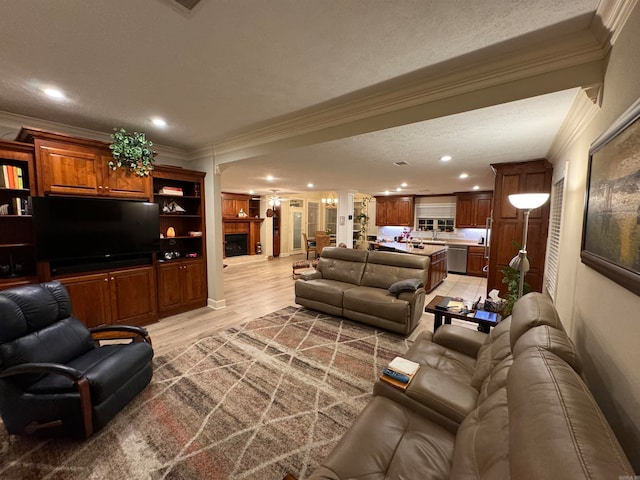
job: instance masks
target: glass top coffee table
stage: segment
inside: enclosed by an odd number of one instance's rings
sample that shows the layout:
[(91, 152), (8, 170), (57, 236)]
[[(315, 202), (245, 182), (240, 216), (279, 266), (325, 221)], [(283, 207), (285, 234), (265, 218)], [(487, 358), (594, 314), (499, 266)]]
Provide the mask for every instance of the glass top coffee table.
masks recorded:
[[(451, 319), (453, 318), (478, 324), (477, 330), (485, 333), (489, 333), (490, 327), (497, 325), (501, 320), (501, 316), (494, 312), (489, 312), (479, 309), (471, 310), (472, 301), (465, 301), (458, 298), (436, 295), (425, 308), (425, 312), (434, 314), (434, 332), (444, 323), (451, 324)], [(450, 302), (445, 301), (448, 298)], [(459, 307), (462, 303), (462, 309)]]

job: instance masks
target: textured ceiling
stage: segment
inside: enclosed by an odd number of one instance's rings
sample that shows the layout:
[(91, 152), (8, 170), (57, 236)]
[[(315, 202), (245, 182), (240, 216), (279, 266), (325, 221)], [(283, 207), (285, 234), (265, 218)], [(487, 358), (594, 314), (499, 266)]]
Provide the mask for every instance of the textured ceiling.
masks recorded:
[[(26, 0), (3, 3), (0, 19), (0, 110), (108, 133), (115, 126), (143, 130), (158, 143), (188, 151), (214, 144), (281, 118), (395, 78), (494, 44), (514, 42), (533, 32), (587, 28), (599, 1), (595, 0), (480, 1), (430, 0), (204, 0), (190, 13), (180, 13), (165, 0), (54, 1)], [(366, 186), (357, 179), (384, 174), (393, 185), (397, 178), (384, 168), (394, 158), (406, 159), (412, 166), (426, 165), (444, 150), (460, 149), (458, 166), (483, 162), (484, 173), (477, 169), (478, 181), (488, 187), (487, 163), (495, 158), (524, 159), (544, 155), (576, 92), (571, 91), (521, 103), (502, 106), (274, 154), (241, 163), (253, 169), (238, 173), (239, 167), (224, 166), (223, 187), (239, 190), (238, 180), (270, 164), (275, 176), (295, 182), (312, 175), (325, 189), (344, 189), (342, 182), (331, 182), (316, 170), (321, 167), (344, 179), (354, 189), (380, 191), (381, 184)], [(51, 85), (65, 91), (67, 99), (59, 103), (41, 97), (40, 88)], [(151, 116), (162, 116), (169, 126), (159, 130), (150, 123)], [(420, 190), (438, 191), (439, 186), (420, 177)], [(453, 166), (444, 171), (437, 182), (454, 174)], [(283, 188), (301, 189), (292, 182)], [(417, 181), (416, 173), (406, 169)]]

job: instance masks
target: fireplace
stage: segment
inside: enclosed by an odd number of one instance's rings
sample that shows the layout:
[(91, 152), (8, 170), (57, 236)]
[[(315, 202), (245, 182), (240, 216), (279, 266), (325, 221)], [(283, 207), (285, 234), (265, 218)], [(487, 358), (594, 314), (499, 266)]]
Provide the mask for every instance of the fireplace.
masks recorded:
[(225, 256), (228, 257), (244, 255), (248, 255), (248, 234), (244, 233), (238, 234), (225, 234)]

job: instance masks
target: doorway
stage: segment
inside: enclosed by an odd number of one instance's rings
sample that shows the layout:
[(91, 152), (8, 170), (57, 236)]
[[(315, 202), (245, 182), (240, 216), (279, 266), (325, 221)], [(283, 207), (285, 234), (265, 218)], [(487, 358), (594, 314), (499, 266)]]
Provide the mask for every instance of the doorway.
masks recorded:
[(301, 200), (290, 200), (290, 222), (291, 228), (290, 251), (293, 252), (301, 251), (302, 247), (303, 219), (303, 205)]

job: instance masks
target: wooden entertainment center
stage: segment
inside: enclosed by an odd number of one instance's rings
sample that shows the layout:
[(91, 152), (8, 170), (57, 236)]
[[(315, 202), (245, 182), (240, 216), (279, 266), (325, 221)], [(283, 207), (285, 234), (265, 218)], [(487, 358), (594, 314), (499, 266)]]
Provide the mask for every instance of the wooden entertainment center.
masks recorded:
[[(55, 279), (63, 283), (70, 292), (75, 315), (93, 326), (115, 324), (149, 324), (162, 317), (204, 306), (207, 300), (206, 246), (204, 187), (204, 173), (170, 166), (156, 165), (150, 177), (136, 176), (123, 169), (112, 171), (106, 164), (112, 157), (107, 143), (32, 129), (22, 128), (16, 142), (0, 141), (0, 168), (10, 165), (9, 171), (20, 172), (23, 183), (0, 186), (0, 205), (9, 204), (8, 215), (0, 211), (0, 289)], [(111, 264), (107, 262), (97, 268), (81, 262), (60, 273), (52, 269), (49, 261), (37, 261), (32, 219), (28, 209), (18, 210), (30, 196), (55, 196), (124, 199), (154, 202), (159, 205), (160, 251)]]

